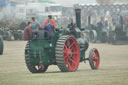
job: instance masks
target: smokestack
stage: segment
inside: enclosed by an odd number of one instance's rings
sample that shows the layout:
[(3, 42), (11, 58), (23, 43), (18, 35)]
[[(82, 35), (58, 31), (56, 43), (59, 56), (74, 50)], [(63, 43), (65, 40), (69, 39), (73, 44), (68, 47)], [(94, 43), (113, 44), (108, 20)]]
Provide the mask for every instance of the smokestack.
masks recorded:
[(91, 23), (91, 16), (88, 16), (88, 25), (92, 24)]
[(75, 10), (76, 16), (76, 23), (78, 28), (81, 29), (81, 9), (80, 8), (76, 8)]

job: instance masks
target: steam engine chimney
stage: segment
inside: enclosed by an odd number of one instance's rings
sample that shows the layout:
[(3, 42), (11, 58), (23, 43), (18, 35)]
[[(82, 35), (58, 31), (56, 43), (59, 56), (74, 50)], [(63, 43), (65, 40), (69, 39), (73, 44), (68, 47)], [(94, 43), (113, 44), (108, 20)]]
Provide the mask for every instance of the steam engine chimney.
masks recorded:
[(81, 9), (80, 8), (76, 8), (75, 10), (76, 18), (76, 23), (78, 28), (81, 29)]

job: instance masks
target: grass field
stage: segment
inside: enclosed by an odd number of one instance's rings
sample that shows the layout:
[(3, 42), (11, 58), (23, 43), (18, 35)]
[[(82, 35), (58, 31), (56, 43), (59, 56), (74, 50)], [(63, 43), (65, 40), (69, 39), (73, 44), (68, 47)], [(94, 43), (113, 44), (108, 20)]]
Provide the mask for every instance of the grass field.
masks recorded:
[(4, 44), (5, 45), (4, 54), (0, 56), (0, 85), (128, 85), (128, 45), (118, 45), (100, 44), (90, 44), (90, 46), (87, 52), (86, 57), (88, 57), (89, 49), (95, 47), (93, 48), (98, 48), (99, 52), (100, 52), (101, 60), (100, 68), (97, 70), (91, 70), (88, 62), (84, 63), (80, 63), (78, 70), (75, 72), (66, 72), (68, 73), (60, 72), (60, 71), (57, 66), (49, 66), (49, 67), (46, 73), (34, 74), (30, 73), (26, 67), (24, 59), (24, 49), (26, 42), (22, 41), (9, 41), (11, 42), (5, 41)]

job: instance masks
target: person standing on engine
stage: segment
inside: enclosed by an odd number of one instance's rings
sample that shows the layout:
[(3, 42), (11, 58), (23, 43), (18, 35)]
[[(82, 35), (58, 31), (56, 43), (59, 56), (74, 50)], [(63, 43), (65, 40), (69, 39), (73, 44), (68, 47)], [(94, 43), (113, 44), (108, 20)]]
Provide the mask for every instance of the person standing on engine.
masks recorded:
[(24, 36), (23, 34), (24, 41), (27, 41), (32, 40), (32, 26), (31, 22), (28, 22), (28, 25), (25, 27), (24, 32)]
[(55, 29), (56, 24), (55, 23), (52, 19), (52, 15), (48, 15), (48, 19), (45, 21), (45, 25), (50, 23), (51, 25), (52, 23)]
[(32, 17), (32, 39), (36, 39), (37, 35), (37, 32), (40, 30), (38, 29), (42, 29), (42, 28), (40, 24), (36, 19), (35, 17)]
[(52, 20), (52, 16), (50, 15), (48, 15), (48, 19), (45, 21), (44, 30), (48, 31), (51, 38), (52, 37), (54, 36), (55, 26), (56, 26), (54, 21)]
[(36, 30), (40, 28), (40, 24), (37, 20), (36, 22), (36, 18), (34, 17), (32, 17), (32, 30)]

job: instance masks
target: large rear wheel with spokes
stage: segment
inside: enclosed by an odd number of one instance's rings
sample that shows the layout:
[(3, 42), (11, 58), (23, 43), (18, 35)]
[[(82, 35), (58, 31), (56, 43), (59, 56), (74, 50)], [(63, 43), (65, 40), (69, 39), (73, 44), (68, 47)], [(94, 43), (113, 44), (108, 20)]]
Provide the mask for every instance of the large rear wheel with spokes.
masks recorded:
[(79, 47), (75, 38), (71, 36), (62, 36), (58, 39), (56, 47), (56, 61), (59, 68), (62, 72), (69, 72), (76, 71), (78, 67), (80, 59), (80, 51)]

